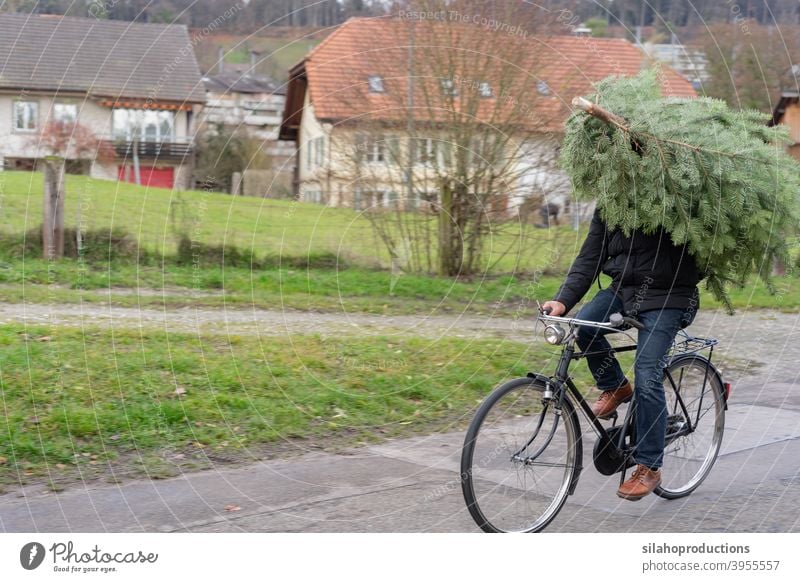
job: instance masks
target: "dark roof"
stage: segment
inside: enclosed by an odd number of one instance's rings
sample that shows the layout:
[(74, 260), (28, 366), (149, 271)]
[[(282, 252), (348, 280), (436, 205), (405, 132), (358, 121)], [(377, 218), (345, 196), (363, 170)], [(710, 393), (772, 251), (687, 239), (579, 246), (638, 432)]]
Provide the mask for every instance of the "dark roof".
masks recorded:
[(783, 92), (773, 111), (772, 119), (768, 122), (768, 126), (772, 127), (780, 124), (788, 106), (793, 104), (797, 104), (800, 98), (800, 94), (797, 92)]
[(221, 74), (205, 76), (203, 80), (206, 90), (221, 93), (266, 93), (284, 95), (286, 90), (285, 85), (277, 82), (268, 77), (256, 75), (251, 75), (246, 72), (234, 71), (227, 71)]
[(194, 52), (186, 27), (182, 25), (148, 24), (85, 18), (21, 14), (0, 14), (0, 89), (37, 90), (86, 93), (93, 96), (201, 103), (205, 101), (205, 94)]

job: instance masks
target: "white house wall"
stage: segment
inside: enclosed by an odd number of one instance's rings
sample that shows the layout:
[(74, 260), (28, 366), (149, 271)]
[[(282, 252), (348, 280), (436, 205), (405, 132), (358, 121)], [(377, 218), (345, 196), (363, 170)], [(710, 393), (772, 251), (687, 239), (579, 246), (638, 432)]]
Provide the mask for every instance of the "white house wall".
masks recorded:
[[(300, 200), (310, 202), (323, 202), (332, 206), (353, 206), (355, 193), (359, 188), (365, 191), (395, 192), (401, 198), (407, 195), (406, 176), (402, 167), (388, 161), (371, 163), (363, 160), (355, 162), (355, 147), (359, 128), (346, 125), (333, 126), (320, 123), (306, 93), (302, 120), (298, 135), (299, 144), (298, 159)], [(514, 213), (528, 196), (543, 193), (546, 202), (556, 203), (562, 210), (570, 204), (571, 188), (568, 177), (557, 167), (557, 147), (561, 141), (543, 137), (528, 140), (523, 146), (525, 153), (520, 156), (512, 173), (516, 178), (508, 190), (508, 210)], [(435, 191), (434, 175), (422, 165), (416, 165), (413, 173), (415, 196), (421, 191)], [(325, 151), (322, 165), (317, 165), (314, 155), (309, 167), (308, 150), (314, 139), (324, 138)], [(396, 149), (398, 159), (403, 160), (407, 158), (408, 141), (402, 133), (398, 133)], [(391, 140), (392, 132), (386, 132), (383, 137)]]
[(509, 202), (510, 208), (519, 208), (526, 198), (533, 194), (543, 194), (546, 203), (554, 203), (563, 209), (568, 204), (571, 194), (571, 187), (569, 179), (563, 171), (558, 168), (556, 147), (561, 143), (551, 138), (542, 137), (527, 140), (523, 147), (524, 154), (519, 156), (515, 172), (519, 177), (517, 187)]
[[(98, 104), (96, 101), (84, 98), (35, 94), (22, 95), (18, 93), (0, 95), (0, 172), (5, 158), (40, 158), (43, 153), (36, 148), (36, 132), (24, 133), (13, 131), (13, 102), (22, 99), (38, 102), (38, 131), (45, 126), (51, 115), (53, 103), (75, 103), (78, 108), (78, 121), (100, 137), (112, 140), (112, 109)], [(119, 159), (109, 163), (92, 162), (90, 173), (91, 177), (100, 179), (117, 180), (117, 167), (124, 161)], [(187, 111), (176, 111), (174, 126), (174, 141), (179, 142), (193, 141), (192, 128), (187, 127)], [(172, 162), (155, 162), (157, 166), (175, 166), (175, 183), (177, 187), (188, 188), (191, 184), (190, 167)]]
[[(325, 127), (317, 120), (313, 105), (310, 101), (308, 91), (306, 93), (301, 125), (298, 137), (298, 156), (296, 161), (298, 165), (299, 193), (300, 200), (305, 201), (321, 202), (322, 193), (326, 192), (330, 198), (326, 202), (331, 205), (339, 205), (334, 193), (327, 192), (327, 184), (325, 168), (330, 165), (331, 161), (329, 156), (331, 151), (330, 136), (332, 129), (329, 125)], [(322, 166), (318, 166), (314, 158), (309, 162), (308, 152), (313, 140), (323, 138), (324, 153)]]

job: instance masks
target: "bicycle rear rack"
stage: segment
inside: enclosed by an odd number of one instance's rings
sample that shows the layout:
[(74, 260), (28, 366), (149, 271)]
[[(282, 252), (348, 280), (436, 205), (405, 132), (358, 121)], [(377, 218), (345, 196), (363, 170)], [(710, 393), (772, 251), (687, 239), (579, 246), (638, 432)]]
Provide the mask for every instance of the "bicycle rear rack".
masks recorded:
[(718, 340), (714, 338), (703, 338), (691, 336), (683, 330), (680, 330), (670, 350), (669, 355), (672, 358), (681, 355), (696, 353), (711, 348), (717, 344)]

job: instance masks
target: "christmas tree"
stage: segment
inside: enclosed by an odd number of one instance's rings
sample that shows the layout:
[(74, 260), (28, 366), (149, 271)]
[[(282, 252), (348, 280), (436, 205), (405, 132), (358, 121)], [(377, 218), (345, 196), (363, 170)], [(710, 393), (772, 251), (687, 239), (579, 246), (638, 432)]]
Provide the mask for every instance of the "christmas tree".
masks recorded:
[(650, 70), (632, 78), (607, 78), (596, 85), (596, 94), (573, 102), (579, 109), (568, 119), (560, 163), (570, 177), (578, 199), (596, 199), (602, 217), (611, 228), (621, 228), (627, 235), (636, 230), (652, 233), (663, 227), (676, 244), (685, 244), (705, 274), (708, 289), (732, 312), (726, 289), (729, 285), (743, 286), (755, 272), (773, 289), (769, 279), (774, 261), (788, 261), (786, 236), (796, 234), (798, 223), (797, 198), (800, 193), (800, 165), (784, 151), (789, 136), (784, 127), (767, 127), (767, 116), (755, 111), (735, 111), (719, 99), (662, 98), (657, 70)]

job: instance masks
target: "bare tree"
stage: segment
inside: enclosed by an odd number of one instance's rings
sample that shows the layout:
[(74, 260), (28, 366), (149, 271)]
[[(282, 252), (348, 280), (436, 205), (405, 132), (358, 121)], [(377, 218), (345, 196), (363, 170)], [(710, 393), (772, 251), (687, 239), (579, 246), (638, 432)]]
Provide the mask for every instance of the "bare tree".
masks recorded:
[(102, 161), (112, 160), (115, 156), (115, 152), (109, 143), (99, 138), (87, 127), (79, 123), (70, 123), (50, 121), (43, 128), (32, 144), (37, 150), (42, 160), (44, 171), (44, 197), (42, 235), (44, 258), (55, 259), (63, 257), (64, 251), (64, 213), (66, 160), (92, 159)]
[(782, 90), (798, 92), (797, 67), (800, 62), (800, 35), (795, 27), (776, 28), (759, 25), (753, 20), (741, 20), (730, 24), (715, 24), (708, 27), (708, 34), (700, 45), (704, 51), (708, 62), (708, 72), (711, 78), (704, 88), (707, 94), (724, 100), (734, 107), (758, 109), (764, 112), (771, 112)]
[[(321, 180), (333, 180), (350, 185), (356, 207), (365, 210), (392, 259), (393, 267), (451, 275), (475, 273), (519, 246), (526, 231), (517, 214), (521, 201), (542, 189), (544, 183), (535, 176), (555, 175), (557, 145), (554, 130), (564, 111), (541, 75), (548, 64), (537, 59), (537, 27), (547, 23), (529, 18), (530, 12), (519, 3), (425, 0), (409, 4), (389, 28), (391, 39), (382, 39), (380, 47), (361, 55), (364, 82), (339, 97), (353, 111), (363, 112), (338, 128), (330, 151), (347, 152)], [(487, 248), (490, 241), (506, 241), (505, 249)], [(514, 236), (494, 237), (504, 231)]]

